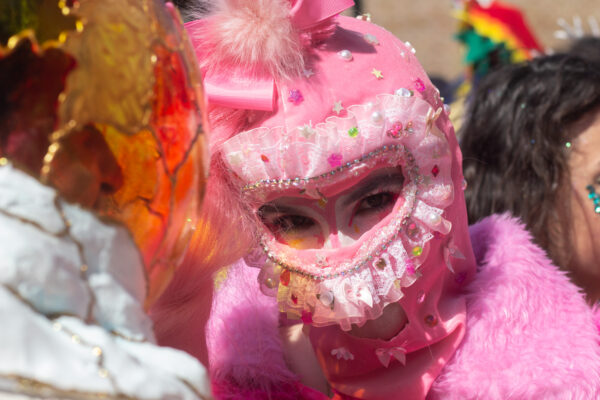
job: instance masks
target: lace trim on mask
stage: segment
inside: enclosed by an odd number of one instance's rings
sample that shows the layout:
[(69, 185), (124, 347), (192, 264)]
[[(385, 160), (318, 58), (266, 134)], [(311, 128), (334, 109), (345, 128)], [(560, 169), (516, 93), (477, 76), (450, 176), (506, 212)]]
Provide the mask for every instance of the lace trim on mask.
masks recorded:
[(321, 185), (342, 171), (375, 156), (376, 151), (382, 152), (385, 145), (389, 147), (402, 142), (410, 147), (414, 147), (416, 139), (429, 130), (442, 111), (441, 107), (434, 111), (428, 103), (419, 97), (406, 97), (401, 95), (384, 94), (377, 96), (377, 101), (360, 105), (348, 106), (348, 117), (332, 116), (313, 127), (309, 121), (304, 125), (293, 129), (260, 127), (238, 134), (224, 143), (222, 148), (226, 164), (244, 183), (243, 190), (247, 192), (266, 188), (273, 189), (307, 185)]

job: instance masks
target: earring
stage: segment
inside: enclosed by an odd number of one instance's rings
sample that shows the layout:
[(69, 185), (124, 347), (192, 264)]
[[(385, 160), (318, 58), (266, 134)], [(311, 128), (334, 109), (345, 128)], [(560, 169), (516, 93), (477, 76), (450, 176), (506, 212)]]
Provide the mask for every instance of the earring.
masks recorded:
[(592, 200), (594, 205), (594, 209), (595, 213), (600, 214), (600, 195), (595, 191), (595, 187), (593, 185), (589, 185), (585, 188), (589, 191), (588, 198)]

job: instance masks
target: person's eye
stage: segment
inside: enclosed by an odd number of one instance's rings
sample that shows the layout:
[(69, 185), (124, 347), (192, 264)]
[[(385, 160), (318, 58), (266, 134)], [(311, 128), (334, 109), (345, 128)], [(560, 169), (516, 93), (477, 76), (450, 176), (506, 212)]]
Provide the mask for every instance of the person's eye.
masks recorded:
[(315, 226), (316, 222), (312, 218), (300, 215), (293, 215), (289, 214), (276, 217), (269, 223), (267, 223), (271, 228), (284, 233), (289, 232), (293, 232), (304, 231), (310, 229)]
[(397, 197), (397, 194), (390, 192), (382, 192), (370, 195), (369, 195), (362, 199), (357, 206), (355, 213), (357, 215), (364, 214), (362, 213), (376, 212), (387, 208), (393, 205)]

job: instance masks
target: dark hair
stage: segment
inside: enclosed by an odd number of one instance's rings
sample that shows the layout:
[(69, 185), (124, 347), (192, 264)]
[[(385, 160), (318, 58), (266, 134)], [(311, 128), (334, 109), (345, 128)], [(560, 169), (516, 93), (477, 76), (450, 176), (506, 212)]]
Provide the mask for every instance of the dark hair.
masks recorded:
[(600, 105), (600, 70), (581, 58), (566, 54), (556, 54), (535, 59), (525, 63), (507, 66), (484, 77), (471, 100), (470, 107), (463, 125), (461, 146), (464, 158), (463, 167), (468, 186), (465, 193), (470, 224), (494, 213), (509, 212), (523, 221), (538, 243), (559, 266), (566, 267), (570, 257), (568, 237), (570, 232), (568, 197), (562, 189), (570, 176), (568, 168), (569, 148), (573, 133), (569, 129), (572, 124)]
[(585, 36), (580, 38), (573, 42), (568, 50), (569, 54), (580, 57), (587, 60), (598, 64), (598, 68), (600, 68), (600, 37), (589, 36)]

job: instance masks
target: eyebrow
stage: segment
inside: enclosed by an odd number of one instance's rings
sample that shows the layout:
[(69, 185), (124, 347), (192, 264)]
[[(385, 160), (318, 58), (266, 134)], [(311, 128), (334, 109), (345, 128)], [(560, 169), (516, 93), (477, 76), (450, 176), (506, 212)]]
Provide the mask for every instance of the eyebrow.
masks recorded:
[(400, 173), (395, 173), (391, 174), (384, 174), (371, 178), (366, 178), (367, 182), (363, 181), (359, 183), (360, 188), (353, 192), (352, 192), (350, 196), (344, 200), (343, 204), (346, 206), (358, 200), (368, 193), (380, 187), (385, 186), (392, 184), (403, 183), (405, 177)]

